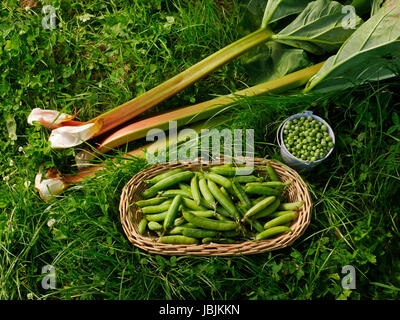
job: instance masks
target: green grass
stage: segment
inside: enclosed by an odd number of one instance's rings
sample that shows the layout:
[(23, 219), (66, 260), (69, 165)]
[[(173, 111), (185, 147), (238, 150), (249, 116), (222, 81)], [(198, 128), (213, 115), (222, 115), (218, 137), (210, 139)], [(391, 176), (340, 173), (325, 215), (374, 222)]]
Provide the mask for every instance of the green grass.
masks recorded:
[[(19, 7), (19, 0), (2, 2), (0, 33), (0, 99), (2, 119), (0, 153), (1, 178), (0, 197), (0, 299), (399, 299), (400, 279), (399, 238), (399, 179), (400, 156), (399, 84), (396, 80), (364, 87), (329, 96), (304, 96), (298, 94), (247, 99), (231, 108), (229, 128), (254, 128), (257, 156), (280, 159), (274, 133), (283, 119), (297, 111), (312, 110), (330, 123), (336, 135), (336, 150), (324, 164), (309, 173), (302, 174), (310, 189), (314, 206), (311, 224), (302, 237), (287, 249), (251, 256), (226, 258), (170, 257), (149, 254), (129, 244), (120, 224), (118, 206), (121, 189), (133, 175), (149, 165), (143, 160), (132, 159), (125, 167), (106, 160), (107, 169), (96, 177), (69, 189), (49, 203), (42, 202), (33, 187), (35, 175), (40, 165), (69, 170), (75, 150), (51, 151), (47, 140), (49, 132), (45, 128), (27, 126), (26, 118), (32, 108), (37, 107), (62, 110), (71, 113), (79, 109), (79, 118), (84, 120), (127, 101), (238, 38), (238, 2), (222, 6), (212, 1), (115, 1), (103, 2), (41, 1), (58, 7), (59, 26), (54, 32), (41, 29), (42, 15), (39, 8), (27, 12)], [(215, 94), (221, 94), (245, 87), (246, 77), (238, 61), (234, 61), (158, 107), (159, 111), (210, 99)], [(342, 269), (346, 265), (355, 266), (358, 284), (355, 290), (346, 290), (341, 287)], [(56, 270), (56, 289), (43, 289), (41, 285), (44, 265), (53, 265)], [(89, 13), (90, 21), (78, 18)]]

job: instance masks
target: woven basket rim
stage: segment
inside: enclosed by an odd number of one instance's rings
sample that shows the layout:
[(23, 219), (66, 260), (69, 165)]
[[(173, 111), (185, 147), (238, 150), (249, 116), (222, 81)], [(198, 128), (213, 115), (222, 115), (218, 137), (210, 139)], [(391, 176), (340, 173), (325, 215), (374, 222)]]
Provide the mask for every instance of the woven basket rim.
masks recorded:
[(125, 234), (130, 242), (137, 247), (150, 253), (165, 255), (187, 255), (210, 256), (230, 256), (256, 254), (285, 248), (289, 246), (304, 233), (310, 223), (312, 208), (312, 201), (306, 184), (301, 177), (295, 170), (276, 160), (272, 160), (260, 158), (254, 158), (255, 169), (260, 166), (265, 166), (269, 162), (283, 182), (289, 179), (293, 180), (287, 191), (287, 196), (290, 202), (303, 200), (304, 204), (299, 213), (298, 217), (291, 226), (292, 232), (283, 234), (273, 238), (262, 240), (249, 240), (233, 244), (219, 244), (215, 243), (186, 245), (182, 244), (163, 244), (156, 241), (157, 237), (151, 237), (139, 234), (138, 229), (138, 223), (141, 217), (136, 211), (137, 208), (134, 202), (141, 199), (138, 195), (145, 186), (145, 181), (165, 171), (180, 167), (189, 170), (195, 170), (201, 167), (206, 170), (209, 166), (221, 165), (221, 163), (214, 164), (203, 160), (199, 163), (174, 163), (156, 164), (135, 174), (123, 188), (121, 195), (119, 207), (121, 223)]

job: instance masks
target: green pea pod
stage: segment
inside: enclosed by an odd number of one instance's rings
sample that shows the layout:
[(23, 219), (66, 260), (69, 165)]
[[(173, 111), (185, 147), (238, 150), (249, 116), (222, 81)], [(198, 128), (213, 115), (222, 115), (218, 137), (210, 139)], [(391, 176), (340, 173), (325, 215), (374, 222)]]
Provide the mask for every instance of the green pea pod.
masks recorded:
[(148, 228), (153, 231), (161, 231), (162, 229), (162, 225), (155, 221), (152, 221), (148, 222)]
[(283, 182), (279, 181), (273, 181), (265, 182), (268, 187), (268, 184), (273, 187), (285, 188), (289, 186), (289, 185), (293, 183), (293, 180), (287, 180)]
[(249, 208), (247, 208), (241, 203), (240, 202), (237, 206), (237, 208), (242, 217), (245, 215), (248, 209)]
[(143, 198), (149, 198), (154, 197), (157, 193), (158, 192), (168, 188), (181, 182), (187, 181), (191, 179), (193, 177), (194, 173), (190, 171), (184, 171), (172, 175), (165, 178), (161, 180), (142, 193)]
[(143, 213), (144, 214), (149, 214), (160, 213), (168, 210), (172, 202), (171, 200), (168, 200), (159, 205), (153, 206), (149, 206), (141, 208), (141, 210)]
[(253, 186), (261, 185), (262, 186), (272, 188), (276, 190), (280, 193), (282, 194), (286, 187), (288, 187), (292, 182), (292, 180), (289, 180), (284, 182), (276, 181), (272, 181), (262, 182), (250, 183), (246, 184), (246, 187)]
[(285, 211), (290, 210), (290, 211), (299, 210), (302, 206), (304, 203), (304, 201), (296, 201), (298, 202), (285, 203), (281, 203), (279, 207), (279, 210)]
[(241, 219), (240, 218), (240, 215), (231, 199), (225, 196), (214, 182), (210, 180), (208, 180), (208, 186), (210, 191), (222, 207), (228, 211), (231, 216), (237, 220)]
[(177, 218), (178, 212), (179, 207), (182, 201), (182, 196), (180, 195), (176, 195), (171, 204), (169, 208), (166, 216), (164, 221), (163, 228), (164, 226), (164, 231), (171, 227), (173, 224), (175, 219)]
[(160, 236), (157, 242), (165, 244), (197, 244), (198, 242), (199, 241), (195, 238), (188, 237), (181, 235), (170, 235), (166, 236)]
[(218, 232), (214, 230), (195, 229), (184, 229), (182, 232), (183, 235), (188, 237), (197, 238), (214, 237), (218, 236)]
[(188, 184), (184, 183), (179, 183), (178, 185), (180, 189), (188, 192), (191, 194), (191, 188)]
[(293, 213), (296, 211), (290, 210), (287, 210), (283, 211), (276, 211), (272, 214), (270, 216), (271, 218), (275, 218), (289, 213)]
[(276, 235), (286, 232), (292, 232), (292, 231), (289, 227), (285, 226), (275, 226), (277, 227), (273, 227), (266, 230), (257, 234), (256, 235), (256, 240), (260, 240), (270, 238)]
[(276, 199), (273, 203), (261, 211), (254, 215), (253, 219), (258, 219), (266, 217), (274, 213), (278, 208), (280, 204), (280, 199)]
[(252, 221), (248, 220), (248, 221), (251, 225), (251, 227), (255, 229), (258, 232), (262, 232), (264, 231), (264, 227), (263, 226), (258, 220), (254, 220)]
[(145, 219), (147, 218), (142, 218), (140, 222), (139, 223), (138, 228), (139, 234), (143, 235), (145, 231), (147, 226), (147, 222), (149, 222)]
[(164, 211), (164, 212), (153, 214), (149, 214), (145, 216), (146, 220), (149, 221), (155, 221), (157, 222), (164, 221), (167, 215), (168, 211)]
[(257, 177), (253, 175), (248, 175), (250, 176), (237, 176), (233, 178), (233, 181), (235, 181), (239, 183), (244, 183), (259, 182), (263, 181), (263, 178), (261, 177)]
[(220, 233), (222, 238), (227, 238), (238, 237), (241, 233), (239, 231), (235, 230), (230, 230), (232, 231), (225, 231)]
[(253, 185), (254, 186), (249, 186), (245, 187), (245, 192), (249, 194), (259, 195), (274, 196), (280, 196), (281, 193), (277, 190), (272, 188), (260, 185), (255, 186)]
[(223, 187), (220, 187), (221, 192), (227, 197), (230, 197), (230, 195), (228, 191)]
[(237, 167), (219, 166), (214, 166), (210, 168), (210, 171), (219, 174), (219, 175), (232, 177), (245, 175), (249, 175), (254, 171), (254, 167)]
[(174, 221), (174, 226), (176, 226), (174, 227), (179, 226), (185, 223), (187, 221), (182, 217), (178, 217), (180, 218), (176, 218)]
[(264, 224), (264, 229), (272, 228), (273, 227), (283, 225), (294, 220), (298, 217), (298, 214), (295, 210), (295, 212), (282, 215), (273, 219), (269, 221)]
[(251, 182), (246, 184), (245, 187), (256, 186), (263, 186), (273, 188), (281, 188), (285, 187), (286, 184), (282, 182), (278, 181), (269, 181), (265, 182)]
[(237, 197), (237, 196), (234, 190), (233, 191), (233, 187), (232, 187), (228, 189), (225, 189), (226, 193), (227, 193), (227, 197), (233, 201), (240, 200)]
[(241, 221), (244, 222), (250, 217), (256, 214), (264, 209), (274, 202), (276, 199), (276, 197), (274, 196), (270, 196), (259, 202), (253, 206), (248, 210), (244, 216)]
[(200, 211), (206, 211), (209, 209), (211, 209), (209, 205), (205, 205), (205, 201), (199, 205), (193, 200), (188, 198), (183, 198), (182, 200), (183, 206), (191, 210)]
[(269, 176), (272, 182), (273, 181), (280, 181), (279, 177), (278, 176), (275, 171), (270, 164), (266, 166), (266, 169)]
[(162, 195), (163, 196), (170, 198), (172, 197), (173, 199), (176, 195), (180, 195), (183, 197), (192, 198), (192, 194), (190, 191), (179, 189), (170, 189), (163, 192)]
[(190, 185), (191, 191), (193, 198), (197, 205), (200, 205), (201, 195), (198, 183), (198, 175), (196, 174), (192, 177)]
[(203, 211), (199, 211), (191, 210), (190, 212), (197, 216), (209, 218), (212, 217), (214, 217), (216, 213), (215, 212), (211, 210)]
[(157, 175), (149, 180), (145, 181), (149, 184), (155, 184), (164, 179), (177, 173), (179, 173), (185, 171), (181, 168), (177, 168), (172, 170), (171, 170), (158, 175)]
[(252, 205), (254, 205), (260, 202), (266, 198), (266, 196), (261, 196), (256, 199), (252, 200)]
[(183, 213), (183, 217), (189, 222), (198, 227), (209, 230), (223, 231), (234, 230), (237, 228), (237, 223), (236, 223), (232, 221), (221, 221), (208, 218), (200, 217), (196, 216), (188, 211), (184, 211)]
[(251, 208), (252, 206), (251, 200), (250, 200), (245, 192), (242, 188), (242, 187), (238, 182), (234, 181), (233, 180), (232, 186), (235, 193), (238, 198), (245, 207), (247, 209)]
[(215, 207), (214, 207), (207, 202), (204, 198), (201, 198), (200, 205), (201, 206), (206, 208), (210, 210), (215, 210)]
[(212, 193), (211, 193), (207, 184), (207, 182), (206, 178), (201, 178), (199, 181), (199, 188), (202, 195), (209, 205), (211, 205), (214, 209), (216, 206), (216, 204), (215, 199)]
[(224, 208), (222, 206), (218, 205), (217, 206), (215, 210), (217, 213), (223, 216), (228, 218), (232, 218), (231, 214)]
[(170, 235), (176, 235), (181, 234), (181, 235), (183, 234), (183, 230), (191, 228), (189, 225), (189, 227), (185, 226), (175, 226), (169, 230), (168, 233)]
[(206, 173), (205, 175), (207, 179), (212, 181), (228, 190), (229, 189), (232, 187), (232, 182), (227, 178), (214, 172), (208, 172), (210, 173)]
[(139, 207), (153, 206), (158, 205), (167, 200), (169, 199), (166, 197), (155, 197), (155, 198), (144, 200), (140, 200), (136, 201), (136, 205)]
[(214, 215), (218, 220), (223, 221), (232, 221), (232, 219), (230, 218), (217, 213), (214, 214)]
[(185, 228), (190, 228), (194, 229), (198, 227), (192, 223), (188, 222), (187, 222), (181, 226)]

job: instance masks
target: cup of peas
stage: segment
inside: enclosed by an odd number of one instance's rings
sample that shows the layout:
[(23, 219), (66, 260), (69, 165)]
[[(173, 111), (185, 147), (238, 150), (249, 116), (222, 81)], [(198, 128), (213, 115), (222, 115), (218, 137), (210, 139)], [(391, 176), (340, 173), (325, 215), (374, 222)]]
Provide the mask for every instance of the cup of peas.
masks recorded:
[(310, 170), (323, 161), (332, 153), (335, 145), (335, 136), (333, 130), (325, 120), (315, 115), (310, 110), (294, 115), (288, 118), (282, 123), (277, 132), (277, 140), (280, 147), (282, 157), (286, 164), (297, 169), (301, 169)]

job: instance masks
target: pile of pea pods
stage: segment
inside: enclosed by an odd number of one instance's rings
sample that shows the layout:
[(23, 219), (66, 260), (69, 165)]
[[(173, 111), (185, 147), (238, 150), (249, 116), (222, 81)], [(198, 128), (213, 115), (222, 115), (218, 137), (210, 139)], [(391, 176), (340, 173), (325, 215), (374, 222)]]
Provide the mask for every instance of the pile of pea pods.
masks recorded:
[(237, 243), (247, 240), (260, 240), (270, 238), (286, 232), (292, 232), (290, 226), (298, 216), (298, 210), (303, 206), (303, 201), (287, 202), (284, 195), (286, 189), (292, 181), (281, 182), (275, 171), (270, 165), (265, 165), (265, 175), (257, 174), (245, 167), (237, 167), (230, 165), (212, 166), (209, 171), (200, 171), (196, 172), (177, 168), (158, 175), (146, 181), (147, 187), (141, 194), (144, 199), (136, 201), (136, 205), (143, 216), (139, 223), (138, 228), (141, 235), (157, 235), (158, 243), (177, 244)]

